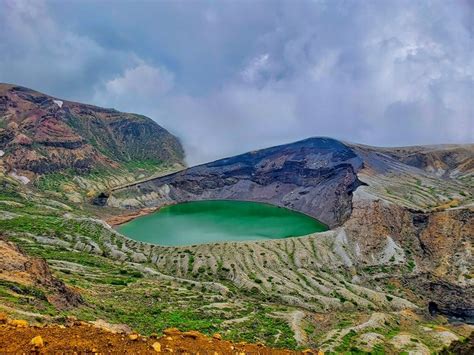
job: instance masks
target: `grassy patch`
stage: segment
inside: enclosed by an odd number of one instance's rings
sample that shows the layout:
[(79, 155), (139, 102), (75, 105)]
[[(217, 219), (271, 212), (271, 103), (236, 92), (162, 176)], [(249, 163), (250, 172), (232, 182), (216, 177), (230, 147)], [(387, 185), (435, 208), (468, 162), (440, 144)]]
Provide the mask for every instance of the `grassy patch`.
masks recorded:
[(248, 321), (241, 323), (228, 332), (226, 334), (229, 339), (236, 341), (243, 340), (249, 342), (255, 342), (262, 341), (271, 346), (289, 348), (295, 348), (297, 345), (291, 329), (286, 321), (279, 318), (272, 317), (267, 310), (260, 310), (255, 313)]

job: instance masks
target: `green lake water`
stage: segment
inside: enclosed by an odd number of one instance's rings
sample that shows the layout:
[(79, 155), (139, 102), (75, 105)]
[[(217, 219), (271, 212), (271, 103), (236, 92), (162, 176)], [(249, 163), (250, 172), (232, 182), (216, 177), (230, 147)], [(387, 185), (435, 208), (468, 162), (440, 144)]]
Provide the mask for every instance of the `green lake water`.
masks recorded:
[(253, 202), (221, 200), (188, 202), (164, 207), (156, 212), (133, 220), (118, 227), (118, 231), (131, 239), (166, 246), (177, 246), (230, 241), (241, 241), (275, 239), (304, 235), (327, 230), (327, 226), (315, 219), (304, 214), (267, 204)]

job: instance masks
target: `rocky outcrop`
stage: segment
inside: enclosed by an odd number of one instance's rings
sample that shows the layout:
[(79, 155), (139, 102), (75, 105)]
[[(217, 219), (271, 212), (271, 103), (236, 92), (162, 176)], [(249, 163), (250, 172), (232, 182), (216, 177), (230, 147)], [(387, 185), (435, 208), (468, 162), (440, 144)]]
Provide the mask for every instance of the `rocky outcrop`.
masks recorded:
[(461, 355), (469, 355), (474, 353), (474, 332), (472, 332), (470, 336), (462, 340), (455, 341), (452, 343), (446, 348), (441, 351), (440, 352), (441, 355), (456, 354)]
[(0, 238), (0, 282), (8, 282), (5, 284), (13, 290), (11, 291), (22, 293), (29, 292), (29, 287), (37, 288), (42, 292), (35, 292), (31, 291), (33, 296), (40, 297), (45, 297), (45, 299), (59, 309), (63, 309), (77, 306), (82, 303), (81, 295), (65, 285), (64, 283), (53, 276), (47, 264), (44, 260), (31, 257), (25, 254), (14, 244), (5, 240)]
[[(421, 298), (416, 301), (433, 314), (441, 314), (471, 322), (474, 318), (474, 284), (471, 279), (473, 259), (472, 252), (474, 209), (467, 207), (438, 212), (422, 213), (410, 210), (396, 204), (378, 199), (370, 198), (366, 191), (371, 188), (364, 186), (355, 193), (353, 212), (350, 219), (344, 224), (348, 239), (359, 252), (357, 262), (360, 267), (375, 267), (383, 265), (390, 267), (397, 267), (397, 272), (392, 272), (391, 277), (398, 280), (401, 288), (410, 289)], [(388, 275), (380, 274), (376, 279), (386, 279)]]
[(454, 282), (447, 280), (442, 277), (436, 276), (429, 272), (425, 272), (412, 277), (408, 277), (403, 279), (405, 285), (411, 288), (416, 292), (423, 295), (427, 298), (427, 310), (433, 316), (440, 314), (447, 316), (454, 320), (463, 321), (472, 324), (474, 323), (474, 285), (460, 285)]
[(77, 173), (86, 173), (96, 168), (115, 168), (123, 166), (130, 167), (138, 166), (142, 163), (165, 164), (183, 164), (184, 154), (179, 140), (148, 117), (67, 101), (59, 100), (47, 95), (22, 87), (0, 83), (0, 138), (0, 148), (4, 153), (2, 159), (8, 170), (28, 172), (35, 174), (43, 174), (71, 169)]

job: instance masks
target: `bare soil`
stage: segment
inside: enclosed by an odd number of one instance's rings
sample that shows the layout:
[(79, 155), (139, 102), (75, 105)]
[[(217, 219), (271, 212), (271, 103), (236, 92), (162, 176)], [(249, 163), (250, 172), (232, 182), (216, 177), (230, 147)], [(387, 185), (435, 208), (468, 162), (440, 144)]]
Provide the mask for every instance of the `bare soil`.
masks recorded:
[(24, 321), (9, 320), (0, 314), (0, 338), (0, 353), (33, 353), (37, 354), (56, 353), (72, 353), (76, 354), (91, 353), (150, 354), (162, 352), (216, 354), (317, 354), (317, 352), (308, 350), (304, 352), (269, 348), (261, 344), (234, 343), (224, 340), (217, 334), (212, 337), (208, 337), (196, 331), (182, 332), (174, 328), (165, 330), (165, 335), (159, 338), (155, 337), (144, 337), (134, 333), (128, 334), (115, 333), (108, 330), (95, 327), (88, 323), (77, 321), (68, 326), (60, 325), (31, 326)]

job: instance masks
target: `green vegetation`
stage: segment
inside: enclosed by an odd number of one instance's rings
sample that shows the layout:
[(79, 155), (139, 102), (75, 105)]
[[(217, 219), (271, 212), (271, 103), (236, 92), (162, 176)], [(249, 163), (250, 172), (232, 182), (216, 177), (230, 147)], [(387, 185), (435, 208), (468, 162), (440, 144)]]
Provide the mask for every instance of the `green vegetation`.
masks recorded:
[(342, 341), (341, 344), (336, 347), (335, 350), (340, 353), (349, 350), (351, 350), (351, 352), (357, 349), (352, 349), (351, 346), (353, 344), (353, 340), (357, 335), (357, 334), (354, 330), (350, 330), (347, 334), (342, 337)]
[(62, 186), (66, 183), (71, 181), (76, 174), (71, 168), (62, 172), (59, 172), (46, 174), (40, 177), (34, 181), (34, 185), (40, 190), (45, 191), (62, 191)]
[(121, 164), (127, 169), (132, 172), (140, 170), (142, 171), (149, 172), (151, 173), (156, 171), (160, 169), (159, 168), (163, 166), (164, 162), (155, 160), (131, 160), (129, 161), (125, 161), (125, 162)]
[(270, 345), (278, 347), (290, 348), (294, 349), (297, 345), (290, 327), (286, 321), (271, 315), (273, 309), (269, 307), (262, 307), (254, 312), (248, 320), (238, 323), (238, 325), (225, 334), (232, 340), (237, 341), (241, 339), (248, 342), (265, 342)]
[(13, 282), (2, 280), (0, 280), (0, 288), (4, 289), (5, 290), (9, 290), (22, 295), (29, 296), (42, 300), (46, 300), (46, 296), (44, 292), (38, 288), (33, 286), (27, 286), (23, 285)]
[(51, 316), (57, 316), (59, 313), (57, 309), (48, 302), (46, 293), (38, 287), (32, 286), (27, 286), (11, 281), (0, 280), (0, 303), (14, 308), (18, 308), (24, 311), (39, 313)]
[(79, 171), (71, 168), (62, 170), (61, 172), (54, 172), (45, 174), (38, 177), (33, 181), (35, 188), (42, 192), (48, 192), (59, 193), (62, 200), (68, 201), (68, 193), (78, 193), (84, 198), (91, 198), (93, 193), (122, 185), (134, 181), (169, 172), (176, 170), (168, 164), (159, 160), (144, 159), (142, 160), (138, 159), (130, 160), (127, 159), (120, 162), (120, 166), (116, 168), (112, 168), (108, 166), (103, 166), (99, 165), (90, 170), (84, 171)]

